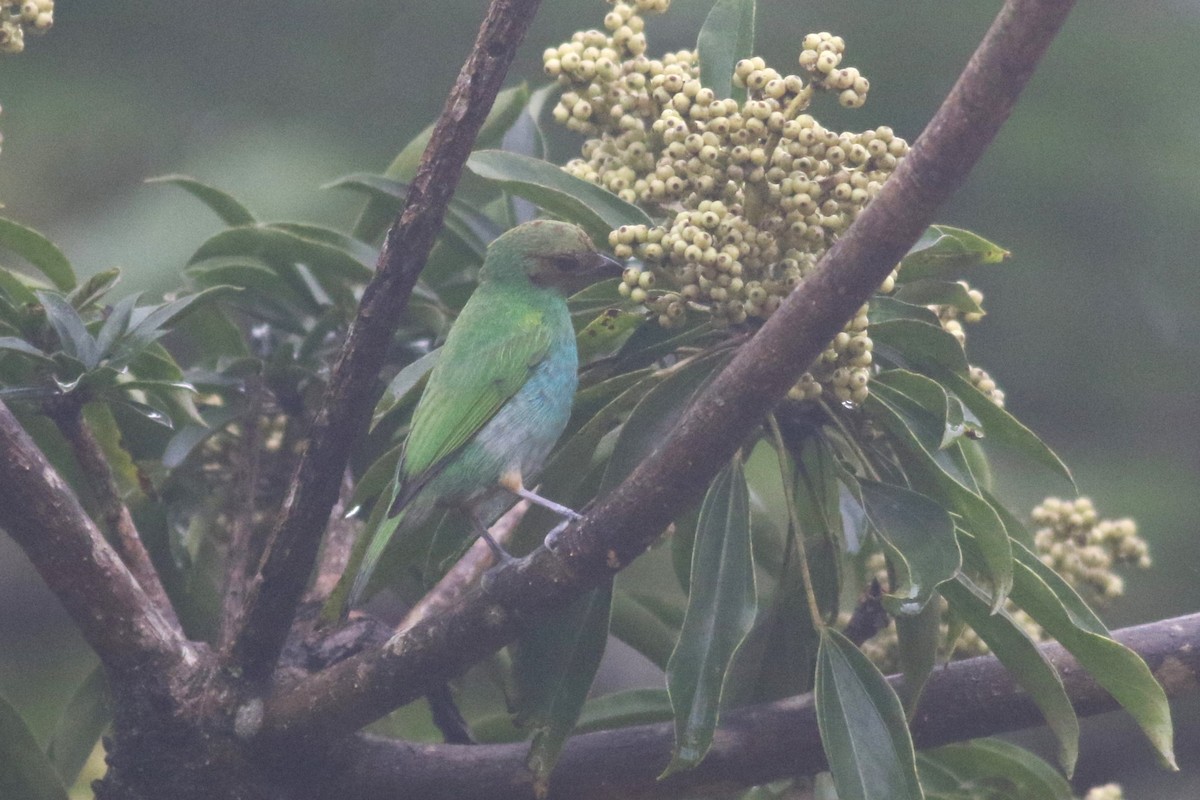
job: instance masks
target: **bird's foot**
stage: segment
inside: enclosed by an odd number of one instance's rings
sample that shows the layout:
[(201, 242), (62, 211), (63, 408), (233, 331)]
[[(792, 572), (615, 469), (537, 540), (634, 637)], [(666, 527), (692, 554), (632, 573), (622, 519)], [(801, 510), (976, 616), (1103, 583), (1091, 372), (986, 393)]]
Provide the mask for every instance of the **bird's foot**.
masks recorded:
[(535, 492), (522, 486), (516, 486), (511, 490), (516, 494), (534, 504), (547, 509), (570, 521), (574, 521), (582, 518), (582, 515), (570, 508), (543, 497)]
[[(543, 543), (546, 548), (553, 552), (556, 547), (558, 538), (565, 529), (570, 525), (573, 520), (566, 519), (550, 531), (546, 536)], [(578, 514), (575, 518), (579, 518)]]

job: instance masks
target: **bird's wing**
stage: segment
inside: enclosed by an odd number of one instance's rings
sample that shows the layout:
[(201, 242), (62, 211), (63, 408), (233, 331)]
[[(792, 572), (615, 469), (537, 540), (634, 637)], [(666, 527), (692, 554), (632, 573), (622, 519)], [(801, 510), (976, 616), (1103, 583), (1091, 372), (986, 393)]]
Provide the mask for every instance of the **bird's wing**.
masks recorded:
[(414, 413), (400, 469), (400, 476), (405, 483), (420, 485), (440, 468), (444, 462), (472, 438), (527, 381), (535, 368), (546, 356), (552, 342), (552, 335), (544, 323), (542, 312), (525, 308), (499, 333), (492, 320), (464, 319), (469, 310), (465, 308), (445, 345)]

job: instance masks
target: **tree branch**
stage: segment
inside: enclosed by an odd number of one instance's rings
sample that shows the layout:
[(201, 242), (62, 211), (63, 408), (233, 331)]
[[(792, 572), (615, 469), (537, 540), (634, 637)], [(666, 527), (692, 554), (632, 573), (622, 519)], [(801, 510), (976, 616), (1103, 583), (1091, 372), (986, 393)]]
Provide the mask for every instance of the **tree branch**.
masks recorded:
[(1008, 0), (944, 103), (882, 191), (824, 257), (818, 270), (798, 287), (694, 403), (664, 444), (579, 522), (569, 527), (558, 539), (554, 553), (543, 548), (494, 574), (494, 578), (442, 615), (426, 619), (391, 640), (385, 647), (345, 661), (268, 700), (265, 728), (269, 735), (309, 737), (350, 732), (412, 699), (507, 643), (530, 618), (556, 607), (607, 577), (644, 551), (676, 515), (694, 503), (720, 467), (885, 278), (933, 218), (934, 210), (954, 192), (1001, 126), (1073, 4), (1073, 0)]
[[(550, 797), (579, 800), (643, 800), (749, 787), (783, 778), (816, 773), (826, 766), (810, 694), (725, 712), (711, 751), (697, 769), (655, 780), (671, 757), (675, 737), (672, 723), (649, 724), (579, 735), (568, 741), (552, 779)], [(366, 736), (349, 748), (350, 755), (341, 772), (331, 776), (323, 797), (392, 798), (401, 793), (428, 798), (451, 797), (461, 800), (528, 800), (534, 795), (526, 762), (528, 743), (476, 746), (420, 745)], [(918, 747), (922, 749), (1045, 724), (1040, 711), (994, 656), (954, 662), (932, 674), (911, 729)], [(1200, 613), (1116, 631), (1114, 637), (1143, 657), (1171, 697), (1193, 692), (1200, 688)], [(1088, 716), (1118, 709), (1116, 702), (1058, 644), (1040, 646), (1061, 676), (1077, 713)]]
[(134, 673), (168, 676), (199, 661), (197, 651), (166, 618), (91, 520), (66, 482), (59, 476), (7, 406), (0, 402), (0, 484), (4, 491), (0, 509), (0, 526), (18, 543), (110, 673), (117, 675)]
[(121, 497), (110, 465), (101, 445), (83, 418), (81, 408), (75, 404), (52, 417), (59, 430), (70, 445), (77, 460), (99, 505), (100, 515), (113, 538), (113, 542), (122, 559), (166, 622), (182, 636), (182, 629), (174, 609), (136, 527), (131, 514)]
[(259, 571), (249, 586), (239, 629), (226, 655), (227, 666), (253, 679), (266, 679), (278, 658), (315, 561), (321, 538), (338, 493), (338, 487), (353, 444), (365, 429), (375, 398), (375, 383), (400, 316), (442, 224), (442, 219), (472, 146), (538, 6), (540, 0), (492, 0), (474, 47), (452, 89), (409, 189), (405, 209), (387, 232), (374, 279), (368, 284), (309, 434), (307, 447), (298, 466), (280, 518), (270, 538)]

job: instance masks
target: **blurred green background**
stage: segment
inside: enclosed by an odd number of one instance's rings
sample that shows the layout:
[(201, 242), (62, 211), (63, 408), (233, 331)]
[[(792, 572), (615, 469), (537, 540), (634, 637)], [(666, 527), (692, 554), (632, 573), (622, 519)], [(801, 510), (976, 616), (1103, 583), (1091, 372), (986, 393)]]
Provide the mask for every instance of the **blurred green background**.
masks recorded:
[[(1104, 516), (1134, 516), (1151, 544), (1155, 567), (1130, 579), (1128, 596), (1106, 615), (1114, 626), (1194, 611), (1200, 606), (1195, 514), (1200, 496), (1200, 408), (1192, 372), (1200, 355), (1200, 323), (1192, 309), (1200, 295), (1200, 1), (1081, 3), (1031, 83), (1011, 120), (938, 221), (973, 229), (1013, 251), (1011, 261), (967, 276), (985, 292), (989, 316), (969, 334), (972, 360), (988, 369), (1008, 393), (1008, 406), (1064, 456)], [(142, 184), (150, 176), (182, 171), (235, 193), (263, 218), (349, 223), (357, 207), (350, 197), (318, 187), (348, 171), (380, 171), (404, 142), (435, 116), (474, 36), (484, 0), (269, 0), (231, 4), (59, 1), (52, 33), (29, 41), (25, 55), (0, 59), (0, 198), (6, 215), (47, 232), (85, 274), (116, 265), (126, 270), (126, 289), (168, 290), (191, 251), (220, 224), (179, 190)], [(857, 112), (820, 102), (813, 112), (832, 128), (859, 129), (887, 123), (912, 141), (935, 110), (1000, 5), (996, 2), (848, 0), (839, 4), (775, 0), (759, 3), (759, 52), (781, 71), (791, 71), (804, 32), (829, 29), (848, 40), (847, 60), (872, 80), (869, 103)], [(0, 537), (0, 687), (43, 736), (91, 660), (81, 642), (63, 635), (66, 619), (11, 542)], [(509, 79), (541, 84), (540, 53), (582, 27), (598, 27), (606, 8), (601, 0), (545, 1)], [(1080, 777), (1093, 783), (1118, 777), (1150, 756), (1128, 728), (1107, 728), (1086, 738)], [(1180, 715), (1184, 777), (1146, 771), (1127, 781), (1128, 796), (1197, 797), (1196, 746), (1195, 706)], [(650, 20), (651, 53), (690, 45), (712, 0), (676, 0), (668, 17)], [(1069, 488), (1017, 464), (998, 470), (1016, 509)], [(554, 145), (561, 158), (579, 144), (564, 137)]]

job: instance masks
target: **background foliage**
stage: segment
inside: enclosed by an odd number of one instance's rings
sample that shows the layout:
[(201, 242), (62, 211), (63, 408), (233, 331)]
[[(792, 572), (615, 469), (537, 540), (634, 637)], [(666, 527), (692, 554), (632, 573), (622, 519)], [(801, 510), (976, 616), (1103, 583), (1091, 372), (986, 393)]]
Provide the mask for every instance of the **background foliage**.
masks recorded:
[[(1129, 597), (1108, 621), (1117, 624), (1195, 610), (1198, 599), (1192, 516), (1186, 512), (1199, 482), (1200, 412), (1190, 371), (1200, 340), (1188, 299), (1200, 295), (1194, 222), (1200, 203), (1194, 120), (1200, 88), (1176, 77), (1196, 73), (1200, 13), (1193, 3), (1148, 6), (1128, 1), (1085, 5), (1075, 12), (1008, 126), (941, 221), (979, 231), (1016, 254), (1001, 270), (978, 269), (970, 278), (986, 292), (991, 316), (971, 332), (972, 355), (1002, 383), (1011, 410), (1060, 451), (1104, 515), (1133, 515), (1154, 549), (1155, 567), (1130, 582)], [(412, 1), (401, 15), (364, 0), (336, 4), (275, 0), (214, 11), (203, 4), (60, 4), (54, 35), (34, 41), (24, 56), (0, 62), (1, 198), (7, 214), (49, 234), (86, 273), (118, 264), (128, 270), (124, 290), (170, 288), (190, 253), (219, 226), (182, 193), (140, 183), (146, 177), (180, 170), (226, 188), (268, 219), (341, 216), (348, 223), (357, 204), (345, 194), (314, 189), (345, 172), (379, 168), (436, 112), (457, 64), (444, 54), (466, 52), (477, 3)], [(848, 39), (857, 65), (873, 80), (871, 101), (862, 113), (822, 110), (823, 121), (848, 128), (887, 123), (911, 141), (935, 107), (995, 11), (988, 4), (912, 3), (901, 18), (887, 2), (857, 2), (848, 8), (796, 3), (761, 3), (758, 51), (777, 64), (794, 59), (796, 31), (831, 29)], [(82, 644), (64, 653), (61, 619), (6, 539), (1, 569), (0, 687), (47, 731), (68, 693), (91, 667)], [(515, 68), (513, 78), (539, 76), (540, 52), (598, 14), (597, 0), (546, 3)], [(655, 49), (690, 45), (709, 2), (678, 0), (668, 18), (650, 20)], [(1112, 755), (1084, 754), (1079, 770), (1090, 783), (1125, 772)], [(1023, 484), (1017, 475), (1005, 489), (1016, 509), (1033, 505), (1043, 487)], [(46, 677), (41, 691), (27, 691), (33, 670)], [(1132, 747), (1126, 758), (1149, 763), (1149, 751)], [(1179, 714), (1181, 745), (1189, 740), (1185, 714)], [(1129, 797), (1153, 790), (1128, 781)], [(565, 137), (555, 152), (564, 156), (573, 149)]]

